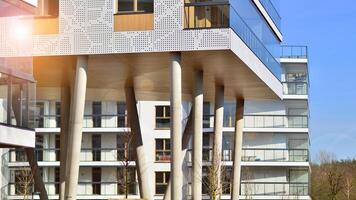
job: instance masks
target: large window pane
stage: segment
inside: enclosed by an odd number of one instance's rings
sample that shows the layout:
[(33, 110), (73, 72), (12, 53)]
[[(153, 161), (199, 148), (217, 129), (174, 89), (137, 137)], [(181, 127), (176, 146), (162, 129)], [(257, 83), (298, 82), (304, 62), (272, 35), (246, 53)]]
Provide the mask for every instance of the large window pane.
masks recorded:
[(0, 73), (0, 123), (7, 123), (8, 105), (8, 77), (6, 74)]

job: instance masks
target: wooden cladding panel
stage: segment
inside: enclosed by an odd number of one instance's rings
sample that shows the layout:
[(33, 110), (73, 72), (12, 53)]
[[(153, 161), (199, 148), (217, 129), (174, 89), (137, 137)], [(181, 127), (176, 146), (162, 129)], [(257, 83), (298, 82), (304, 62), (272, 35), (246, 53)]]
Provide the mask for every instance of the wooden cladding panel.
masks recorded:
[(33, 21), (33, 33), (34, 35), (57, 34), (59, 33), (59, 19), (56, 17), (40, 17), (38, 18), (34, 18)]
[(114, 18), (114, 30), (115, 32), (124, 31), (136, 31), (153, 30), (154, 28), (154, 17), (153, 13), (139, 13), (135, 14), (123, 14), (115, 15)]

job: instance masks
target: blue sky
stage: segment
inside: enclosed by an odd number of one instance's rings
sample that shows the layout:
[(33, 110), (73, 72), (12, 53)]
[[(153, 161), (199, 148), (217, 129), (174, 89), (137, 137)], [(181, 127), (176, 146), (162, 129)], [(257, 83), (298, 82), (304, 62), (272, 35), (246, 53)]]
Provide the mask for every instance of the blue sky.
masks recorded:
[(282, 26), (285, 44), (308, 45), (309, 49), (310, 91), (311, 132), (312, 158), (321, 150), (325, 150), (336, 154), (338, 158), (356, 158), (356, 0), (300, 0), (296, 1), (286, 0), (280, 0), (280, 9), (282, 20)]

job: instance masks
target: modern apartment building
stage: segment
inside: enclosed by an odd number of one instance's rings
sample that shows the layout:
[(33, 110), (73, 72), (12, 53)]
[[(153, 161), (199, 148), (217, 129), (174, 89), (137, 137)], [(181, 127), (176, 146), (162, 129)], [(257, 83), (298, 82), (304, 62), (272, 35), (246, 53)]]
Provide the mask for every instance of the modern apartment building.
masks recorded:
[[(309, 199), (309, 127), (308, 92), (309, 84), (307, 46), (282, 46), (281, 20), (278, 9), (278, 0), (203, 0), (40, 0), (36, 1), (0, 0), (0, 115), (0, 143), (2, 148), (1, 171), (1, 199), (85, 199), (119, 199), (128, 198), (154, 200), (208, 199), (214, 187), (222, 193), (221, 199), (258, 199), (262, 200), (293, 199)], [(211, 187), (211, 181), (218, 184)]]

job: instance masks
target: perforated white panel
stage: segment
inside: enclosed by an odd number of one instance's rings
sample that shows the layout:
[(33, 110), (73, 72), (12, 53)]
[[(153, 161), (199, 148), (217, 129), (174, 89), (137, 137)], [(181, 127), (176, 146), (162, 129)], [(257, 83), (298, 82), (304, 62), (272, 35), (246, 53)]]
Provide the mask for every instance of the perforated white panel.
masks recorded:
[(27, 44), (29, 44), (29, 48), (18, 48), (15, 41), (11, 41), (7, 40), (10, 29), (8, 19), (0, 19), (0, 56), (17, 56), (26, 53), (32, 55), (49, 55), (94, 54), (124, 53), (139, 52), (181, 51), (196, 50), (225, 49), (230, 49), (230, 30), (228, 29), (183, 30), (183, 0), (154, 0), (154, 30), (150, 31), (113, 32), (113, 16), (113, 0), (60, 0), (59, 27), (59, 35), (37, 35), (32, 37)]
[(17, 56), (32, 56), (32, 26), (33, 22), (31, 17), (21, 18), (7, 17), (5, 18), (0, 18), (0, 56), (3, 55), (2, 57)]

